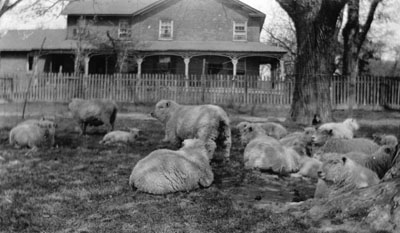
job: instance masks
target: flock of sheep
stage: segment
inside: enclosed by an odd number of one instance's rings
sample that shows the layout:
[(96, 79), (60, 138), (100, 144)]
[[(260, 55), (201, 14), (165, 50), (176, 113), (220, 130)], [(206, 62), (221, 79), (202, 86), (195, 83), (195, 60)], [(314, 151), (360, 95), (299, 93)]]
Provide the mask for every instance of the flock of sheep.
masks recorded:
[[(241, 144), (244, 148), (243, 160), (245, 168), (266, 171), (281, 175), (289, 175), (293, 177), (309, 177), (318, 178), (315, 194), (316, 198), (328, 197), (357, 188), (365, 187), (379, 183), (396, 159), (398, 139), (393, 135), (377, 135), (372, 139), (354, 137), (355, 132), (359, 129), (359, 125), (355, 119), (350, 118), (338, 123), (325, 123), (317, 127), (308, 127), (301, 131), (289, 133), (282, 125), (274, 122), (255, 123), (241, 122), (236, 127), (240, 133)], [(163, 141), (181, 147), (177, 150), (157, 149), (139, 161), (134, 167), (129, 179), (129, 184), (135, 189), (154, 194), (162, 194), (180, 191), (188, 191), (202, 187), (208, 187), (213, 183), (214, 177), (210, 162), (213, 158), (217, 149), (222, 150), (224, 161), (229, 162), (232, 143), (229, 115), (220, 107), (215, 105), (182, 105), (170, 100), (160, 100), (151, 114), (165, 126), (165, 136)], [(88, 125), (94, 126), (107, 125), (108, 132), (99, 143), (105, 144), (120, 143), (130, 144), (136, 140), (140, 130), (134, 128), (129, 131), (114, 131), (114, 124), (117, 114), (117, 105), (111, 100), (91, 100), (73, 99), (69, 106), (70, 111), (79, 124), (81, 134), (85, 134)], [(56, 124), (51, 119), (31, 120), (20, 123), (11, 130), (9, 136), (10, 144), (18, 148), (26, 146), (35, 150), (46, 142), (53, 146)]]

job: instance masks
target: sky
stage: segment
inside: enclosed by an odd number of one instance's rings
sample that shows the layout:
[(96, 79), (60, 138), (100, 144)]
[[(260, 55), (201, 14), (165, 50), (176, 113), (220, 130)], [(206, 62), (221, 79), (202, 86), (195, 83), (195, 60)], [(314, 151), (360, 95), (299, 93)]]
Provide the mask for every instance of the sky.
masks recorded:
[[(0, 31), (12, 29), (23, 29), (46, 28), (65, 28), (66, 24), (66, 20), (65, 16), (59, 15), (60, 9), (57, 12), (40, 17), (31, 18), (34, 14), (23, 6), (21, 6), (15, 10), (4, 15), (0, 20)], [(400, 7), (399, 0), (385, 0), (388, 5), (384, 8), (386, 13), (391, 15), (392, 19), (389, 21), (382, 20), (380, 24), (374, 22), (370, 32), (376, 34), (376, 38), (383, 42), (387, 45), (384, 59), (393, 60), (394, 58), (393, 54), (395, 46), (400, 49), (400, 17), (398, 14)], [(286, 15), (286, 14), (275, 0), (241, 0), (241, 1), (266, 14), (266, 25), (276, 20), (276, 16)], [(46, 0), (43, 2), (50, 2), (55, 0)], [(390, 30), (390, 34), (386, 32)]]

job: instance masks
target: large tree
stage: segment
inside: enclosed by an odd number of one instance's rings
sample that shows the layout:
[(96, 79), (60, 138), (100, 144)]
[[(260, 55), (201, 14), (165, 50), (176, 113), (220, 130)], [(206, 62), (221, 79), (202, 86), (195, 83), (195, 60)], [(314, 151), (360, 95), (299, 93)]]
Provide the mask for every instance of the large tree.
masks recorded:
[(0, 0), (0, 18), (7, 12), (11, 10), (23, 1), (24, 0), (9, 1), (11, 0)]
[(323, 121), (332, 121), (332, 115), (330, 93), (330, 86), (331, 76), (334, 72), (334, 54), (337, 37), (337, 22), (342, 10), (347, 2), (347, 0), (276, 0), (293, 20), (296, 31), (297, 47), (298, 48), (295, 69), (295, 85), (292, 104), (289, 118), (297, 123), (310, 124), (314, 115), (318, 114)]

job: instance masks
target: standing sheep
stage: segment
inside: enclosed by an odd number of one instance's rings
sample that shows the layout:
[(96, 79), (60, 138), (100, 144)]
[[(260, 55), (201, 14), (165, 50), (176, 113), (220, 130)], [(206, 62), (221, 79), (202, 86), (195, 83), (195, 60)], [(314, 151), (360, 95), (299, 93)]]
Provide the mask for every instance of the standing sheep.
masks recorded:
[(380, 180), (376, 174), (371, 170), (358, 164), (352, 160), (344, 156), (340, 157), (334, 158), (328, 160), (323, 163), (321, 169), (318, 173), (319, 178), (316, 189), (314, 197), (317, 198), (323, 198), (331, 196), (335, 196), (338, 194), (351, 191), (357, 188), (361, 188), (366, 187), (373, 185), (378, 184)]
[(35, 124), (20, 124), (11, 129), (11, 130), (9, 134), (9, 139), (10, 145), (17, 147), (15, 148), (28, 147), (34, 149), (36, 149), (42, 145), (46, 140), (46, 139), (49, 135), (49, 131), (47, 128), (43, 128)]
[(208, 157), (204, 142), (198, 139), (187, 139), (183, 141), (183, 147), (176, 151), (165, 149), (160, 149), (152, 152), (147, 156), (139, 161), (134, 167), (130, 176), (129, 181), (130, 186), (144, 192), (155, 194), (163, 194), (181, 191), (188, 191), (202, 187), (208, 187), (212, 184), (214, 177), (211, 166), (209, 164), (210, 161)]
[(224, 152), (224, 159), (228, 160), (230, 156), (231, 142), (231, 138), (230, 121), (227, 114), (221, 107), (214, 105), (181, 105), (171, 100), (161, 100), (156, 104), (154, 112), (150, 114), (164, 124), (165, 128), (165, 137), (162, 142), (168, 142), (177, 145), (185, 139), (196, 138), (200, 139), (204, 141), (208, 152), (209, 158), (212, 159), (217, 146), (222, 148)]
[(103, 138), (103, 139), (98, 143), (107, 145), (116, 143), (115, 144), (119, 143), (128, 144), (133, 143), (139, 135), (140, 130), (136, 128), (133, 128), (129, 129), (129, 132), (123, 131), (112, 131), (106, 134)]
[(115, 102), (111, 100), (103, 100), (99, 99), (85, 100), (76, 98), (71, 101), (68, 107), (72, 114), (74, 119), (78, 121), (81, 131), (81, 135), (86, 133), (86, 129), (88, 125), (93, 126), (99, 126), (105, 124), (107, 127), (108, 133), (114, 129), (114, 123), (116, 118), (117, 112), (117, 106)]
[(325, 123), (320, 126), (319, 125), (318, 131), (331, 131), (333, 135), (333, 137), (338, 138), (343, 138), (350, 139), (354, 137), (354, 135), (355, 131), (359, 129), (359, 125), (356, 119), (350, 118), (349, 118), (341, 122), (337, 122), (339, 123), (333, 122)]

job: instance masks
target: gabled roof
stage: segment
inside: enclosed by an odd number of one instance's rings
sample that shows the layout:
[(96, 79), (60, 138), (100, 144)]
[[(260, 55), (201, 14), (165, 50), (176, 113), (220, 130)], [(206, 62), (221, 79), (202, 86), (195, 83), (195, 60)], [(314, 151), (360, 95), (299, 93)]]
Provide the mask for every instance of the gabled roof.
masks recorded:
[(25, 51), (40, 50), (43, 43), (43, 49), (48, 50), (56, 49), (61, 50), (65, 50), (72, 49), (76, 48), (76, 41), (72, 40), (66, 40), (66, 29), (45, 29), (47, 30), (40, 29), (37, 30), (9, 30), (4, 36), (0, 38), (0, 51)]
[[(149, 11), (167, 2), (169, 0), (82, 0), (78, 1), (72, 1), (66, 6), (62, 12), (62, 14), (67, 15), (134, 15)], [(221, 0), (226, 4), (231, 5), (235, 5), (240, 6), (243, 10), (248, 11), (251, 16), (261, 17), (265, 18), (265, 14), (255, 9), (244, 3), (239, 0)]]
[(67, 15), (130, 15), (134, 13), (150, 6), (158, 2), (162, 2), (166, 0), (84, 0), (82, 1), (72, 1), (63, 9), (62, 14)]

